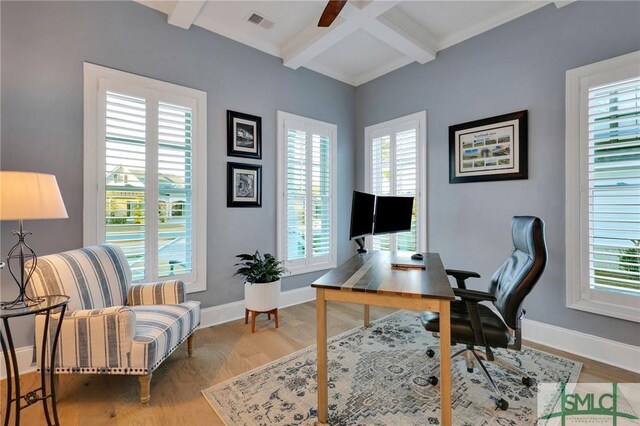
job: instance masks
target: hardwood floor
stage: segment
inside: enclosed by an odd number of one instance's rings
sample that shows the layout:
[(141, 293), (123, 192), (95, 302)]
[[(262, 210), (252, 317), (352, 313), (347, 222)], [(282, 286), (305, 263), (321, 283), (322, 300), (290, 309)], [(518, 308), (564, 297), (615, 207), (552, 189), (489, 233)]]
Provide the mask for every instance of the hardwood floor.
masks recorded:
[[(138, 402), (138, 379), (133, 376), (61, 375), (58, 408), (60, 421), (63, 426), (80, 425), (172, 425), (179, 424), (202, 425), (217, 425), (222, 423), (200, 392), (203, 389), (274, 360), (315, 343), (315, 304), (310, 302), (281, 310), (279, 330), (264, 315), (257, 318), (255, 334), (250, 334), (250, 327), (241, 320), (200, 330), (195, 334), (194, 357), (188, 359), (186, 343), (181, 346), (154, 372), (151, 387), (151, 400), (149, 408), (142, 408)], [(640, 382), (640, 375), (597, 362), (535, 344), (529, 346), (580, 361), (584, 363), (579, 382)], [(362, 324), (363, 306), (328, 302), (329, 336), (339, 334)], [(43, 410), (39, 404), (22, 411), (23, 425), (45, 425)], [(39, 376), (32, 372), (22, 377), (23, 389), (37, 388)], [(394, 311), (393, 309), (371, 307), (371, 320), (376, 320)], [(6, 380), (0, 383), (0, 404), (4, 410), (6, 394)]]

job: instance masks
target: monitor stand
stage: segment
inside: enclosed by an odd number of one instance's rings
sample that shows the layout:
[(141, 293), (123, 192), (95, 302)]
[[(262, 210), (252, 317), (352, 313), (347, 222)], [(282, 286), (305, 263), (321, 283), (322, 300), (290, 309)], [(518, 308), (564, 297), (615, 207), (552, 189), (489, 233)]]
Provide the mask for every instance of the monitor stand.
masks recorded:
[(360, 238), (356, 238), (355, 241), (359, 247), (356, 252), (360, 254), (367, 253), (367, 251), (365, 248), (365, 238), (363, 237), (358, 237)]

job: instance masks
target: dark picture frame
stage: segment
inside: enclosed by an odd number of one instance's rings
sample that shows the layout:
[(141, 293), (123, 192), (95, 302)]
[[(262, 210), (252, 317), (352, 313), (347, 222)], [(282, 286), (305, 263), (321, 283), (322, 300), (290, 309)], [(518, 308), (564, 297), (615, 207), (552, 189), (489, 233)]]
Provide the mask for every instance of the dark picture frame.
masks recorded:
[(262, 169), (261, 165), (227, 162), (227, 207), (261, 207), (262, 195), (262, 179), (261, 175)]
[(260, 159), (262, 154), (261, 149), (262, 142), (261, 133), (261, 117), (234, 111), (227, 110), (227, 155), (237, 157)]
[(511, 113), (449, 126), (449, 183), (485, 182), (492, 181), (528, 179), (528, 110), (523, 110)]

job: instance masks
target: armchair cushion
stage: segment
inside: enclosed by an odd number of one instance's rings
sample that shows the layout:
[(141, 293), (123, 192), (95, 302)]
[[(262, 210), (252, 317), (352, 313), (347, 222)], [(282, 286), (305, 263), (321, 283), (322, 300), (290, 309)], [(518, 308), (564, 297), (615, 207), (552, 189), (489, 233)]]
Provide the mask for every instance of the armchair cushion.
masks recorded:
[[(57, 295), (61, 294), (68, 295), (71, 299), (67, 307), (69, 311), (96, 309), (112, 306), (121, 306), (126, 304), (127, 289), (131, 280), (131, 272), (124, 253), (119, 247), (109, 244), (98, 245), (40, 257), (37, 260), (36, 268), (31, 278), (27, 291), (33, 296)], [(25, 269), (32, 267), (29, 261)]]
[(188, 301), (180, 304), (166, 305), (144, 305), (129, 307), (136, 314), (136, 334), (131, 345), (131, 362), (132, 374), (147, 374), (152, 371), (181, 343), (200, 325), (200, 302), (194, 301)]
[[(67, 314), (62, 319), (62, 323), (54, 367), (57, 372), (64, 372), (73, 373), (77, 372), (122, 374), (128, 365), (129, 355), (136, 328), (136, 318), (134, 313), (130, 308), (122, 306), (101, 309), (87, 310), (78, 310)], [(50, 360), (50, 352), (55, 330), (60, 319), (60, 314), (50, 316), (50, 335), (48, 339), (46, 360)], [(45, 320), (45, 315), (37, 315), (35, 320), (36, 334), (36, 342), (41, 343)], [(41, 349), (40, 343), (36, 354), (38, 365), (40, 365)]]
[[(506, 348), (511, 338), (508, 328), (499, 316), (486, 305), (478, 304), (480, 317), (486, 342), (489, 346)], [(457, 343), (473, 345), (476, 344), (475, 337), (467, 307), (465, 301), (455, 301), (451, 303), (451, 339), (453, 343)], [(429, 332), (439, 332), (439, 314), (432, 312), (423, 312), (420, 317), (423, 325)]]
[(183, 303), (186, 299), (186, 291), (184, 282), (179, 280), (171, 280), (167, 281), (154, 283), (135, 284), (130, 287), (128, 293), (128, 305), (132, 306), (145, 305), (170, 304), (178, 304)]

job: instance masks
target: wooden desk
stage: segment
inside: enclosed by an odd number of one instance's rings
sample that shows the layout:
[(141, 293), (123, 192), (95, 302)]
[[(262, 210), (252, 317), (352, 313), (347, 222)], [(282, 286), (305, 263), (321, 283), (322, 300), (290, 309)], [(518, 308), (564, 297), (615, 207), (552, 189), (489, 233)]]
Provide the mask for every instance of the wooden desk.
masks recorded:
[(410, 270), (392, 269), (391, 264), (391, 254), (387, 252), (371, 252), (355, 255), (344, 263), (315, 281), (312, 285), (316, 289), (317, 331), (318, 420), (326, 424), (328, 416), (327, 330), (326, 301), (334, 301), (364, 304), (364, 324), (368, 327), (369, 317), (369, 305), (392, 307), (414, 310), (440, 312), (440, 343), (441, 361), (440, 378), (441, 402), (441, 424), (447, 426), (451, 425), (450, 303), (455, 298), (439, 255), (435, 253), (424, 253), (426, 270), (416, 269)]

